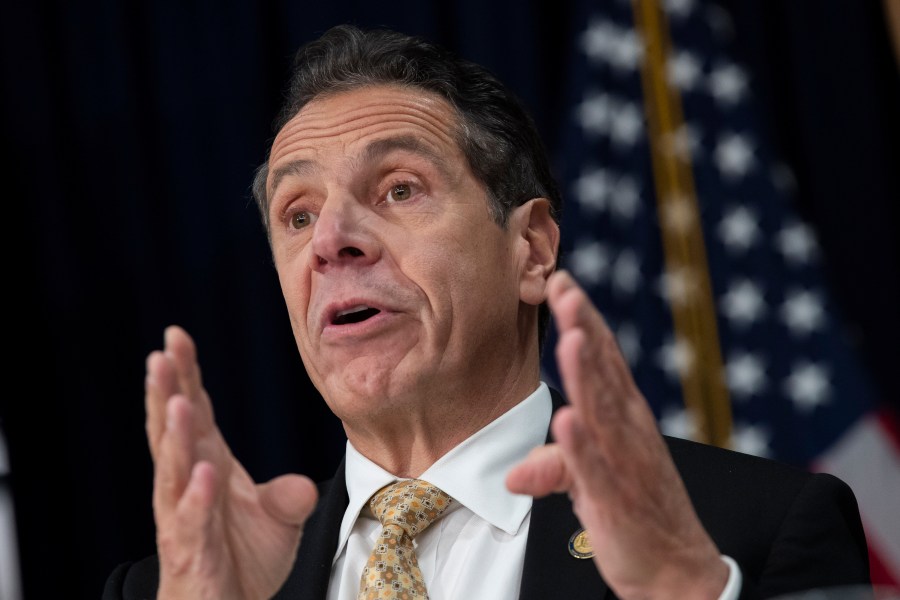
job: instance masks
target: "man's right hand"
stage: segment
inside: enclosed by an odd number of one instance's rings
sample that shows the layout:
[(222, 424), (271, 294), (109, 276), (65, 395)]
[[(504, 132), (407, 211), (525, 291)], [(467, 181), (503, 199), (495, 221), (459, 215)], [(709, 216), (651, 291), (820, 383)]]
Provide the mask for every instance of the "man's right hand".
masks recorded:
[(291, 570), (299, 543), (303, 524), (315, 506), (317, 495), (316, 487), (308, 478), (297, 475), (284, 475), (264, 484), (257, 485), (232, 454), (215, 423), (210, 398), (203, 387), (194, 342), (183, 329), (173, 326), (165, 330), (165, 351), (154, 351), (147, 357), (146, 397), (147, 433), (155, 471), (153, 500), (160, 565), (159, 599), (268, 599), (280, 589)]

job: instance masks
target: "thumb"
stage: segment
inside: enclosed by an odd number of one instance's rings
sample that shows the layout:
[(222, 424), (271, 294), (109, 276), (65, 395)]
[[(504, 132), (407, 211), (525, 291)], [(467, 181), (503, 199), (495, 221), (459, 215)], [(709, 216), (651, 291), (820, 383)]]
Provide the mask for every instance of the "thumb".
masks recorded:
[(553, 492), (566, 492), (571, 486), (571, 478), (562, 456), (561, 449), (555, 444), (548, 444), (533, 449), (526, 458), (509, 472), (506, 479), (507, 488), (514, 493), (531, 495), (537, 497), (545, 496)]
[(288, 474), (273, 479), (266, 483), (259, 486), (260, 502), (263, 508), (275, 518), (287, 524), (298, 526), (302, 526), (315, 507), (318, 496), (316, 486), (308, 477), (292, 474)]

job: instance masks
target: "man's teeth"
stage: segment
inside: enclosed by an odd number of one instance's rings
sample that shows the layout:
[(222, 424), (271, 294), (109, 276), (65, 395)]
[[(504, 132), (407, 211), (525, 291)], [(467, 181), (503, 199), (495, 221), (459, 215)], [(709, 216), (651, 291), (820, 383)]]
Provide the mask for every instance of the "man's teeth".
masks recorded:
[(369, 307), (365, 305), (360, 305), (344, 310), (338, 312), (336, 317), (340, 317), (345, 315), (350, 314), (368, 309)]

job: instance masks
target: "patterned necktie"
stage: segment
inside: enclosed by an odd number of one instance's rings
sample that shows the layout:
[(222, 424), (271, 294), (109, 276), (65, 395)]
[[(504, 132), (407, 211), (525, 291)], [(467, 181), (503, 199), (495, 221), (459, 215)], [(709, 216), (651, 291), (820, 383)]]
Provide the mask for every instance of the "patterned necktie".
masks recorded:
[(404, 480), (388, 485), (374, 494), (370, 501), (371, 508), (383, 527), (361, 577), (358, 600), (427, 600), (428, 596), (420, 569), (415, 554), (412, 539), (439, 518), (453, 500), (448, 495), (427, 482), (420, 480)]

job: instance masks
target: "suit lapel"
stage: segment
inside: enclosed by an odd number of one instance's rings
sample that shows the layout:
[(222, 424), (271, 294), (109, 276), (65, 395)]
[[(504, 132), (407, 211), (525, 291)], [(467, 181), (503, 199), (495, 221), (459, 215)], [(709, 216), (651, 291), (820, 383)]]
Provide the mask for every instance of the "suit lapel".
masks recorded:
[(605, 596), (608, 587), (600, 576), (593, 561), (589, 559), (577, 559), (568, 552), (569, 538), (581, 527), (573, 512), (567, 494), (553, 494), (544, 498), (536, 499), (533, 505), (525, 555), (524, 569), (519, 600), (544, 600), (548, 598), (584, 599), (596, 600)]
[[(596, 600), (605, 596), (609, 589), (599, 574), (592, 559), (576, 559), (568, 551), (569, 538), (582, 527), (573, 512), (570, 500), (566, 494), (552, 494), (544, 498), (536, 499), (533, 503), (525, 555), (524, 568), (519, 600), (543, 600), (547, 598), (587, 599)], [(554, 411), (566, 403), (561, 395), (551, 388)], [(549, 432), (547, 442), (552, 441)]]
[(326, 597), (334, 555), (336, 551), (341, 522), (349, 500), (346, 492), (344, 464), (342, 460), (333, 480), (320, 487), (320, 499), (315, 511), (307, 521), (294, 567), (286, 582), (274, 599), (309, 600), (321, 600)]

